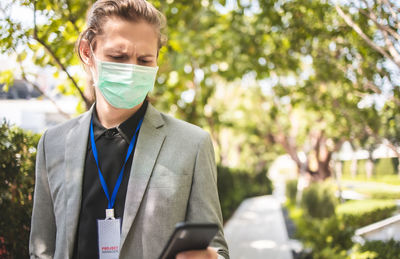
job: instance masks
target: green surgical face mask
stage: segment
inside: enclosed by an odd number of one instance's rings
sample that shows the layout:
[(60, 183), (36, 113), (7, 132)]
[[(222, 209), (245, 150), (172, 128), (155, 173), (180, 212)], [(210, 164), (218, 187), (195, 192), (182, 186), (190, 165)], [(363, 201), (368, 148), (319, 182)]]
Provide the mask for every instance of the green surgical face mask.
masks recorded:
[(138, 105), (143, 102), (148, 93), (153, 90), (158, 69), (158, 67), (152, 67), (121, 63), (109, 62), (99, 60), (93, 55), (95, 58), (97, 66), (98, 77), (93, 76), (97, 81), (95, 79), (95, 85), (99, 90), (109, 104), (116, 108), (129, 109)]

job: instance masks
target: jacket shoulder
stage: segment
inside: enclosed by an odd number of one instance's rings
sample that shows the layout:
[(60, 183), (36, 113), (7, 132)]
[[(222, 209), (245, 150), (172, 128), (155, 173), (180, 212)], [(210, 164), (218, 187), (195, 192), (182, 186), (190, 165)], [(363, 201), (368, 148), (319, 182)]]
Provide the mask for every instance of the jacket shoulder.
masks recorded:
[(208, 137), (209, 137), (209, 133), (198, 126), (179, 119), (177, 119), (169, 115), (162, 113), (161, 112), (161, 116), (162, 116), (169, 135), (171, 136), (171, 135), (181, 140), (181, 141), (194, 142), (199, 142), (203, 140)]
[(46, 138), (50, 138), (55, 137), (60, 138), (65, 137), (68, 132), (74, 127), (78, 124), (79, 124), (82, 119), (86, 116), (88, 116), (91, 111), (86, 111), (86, 112), (74, 118), (62, 123), (53, 126), (46, 130)]
[(177, 131), (181, 133), (184, 132), (190, 135), (197, 136), (201, 136), (208, 135), (208, 132), (204, 130), (198, 126), (182, 120), (175, 118), (170, 115), (164, 113), (160, 113), (163, 118), (167, 127), (171, 130)]

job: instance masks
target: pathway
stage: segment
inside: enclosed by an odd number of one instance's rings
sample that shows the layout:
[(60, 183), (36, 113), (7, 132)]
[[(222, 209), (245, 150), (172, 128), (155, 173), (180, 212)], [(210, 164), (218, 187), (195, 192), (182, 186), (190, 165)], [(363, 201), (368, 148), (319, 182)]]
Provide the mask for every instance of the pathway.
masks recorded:
[(228, 243), (231, 259), (292, 259), (292, 254), (288, 244), (288, 236), (279, 200), (276, 197), (268, 195), (247, 199), (242, 203), (232, 217), (226, 224), (224, 229), (225, 233), (225, 237)]

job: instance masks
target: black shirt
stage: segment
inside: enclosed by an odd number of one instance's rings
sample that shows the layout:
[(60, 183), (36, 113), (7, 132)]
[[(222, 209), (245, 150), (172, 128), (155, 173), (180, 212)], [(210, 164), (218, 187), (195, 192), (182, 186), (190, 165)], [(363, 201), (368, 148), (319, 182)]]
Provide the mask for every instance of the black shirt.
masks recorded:
[[(85, 259), (98, 258), (98, 242), (97, 219), (105, 219), (105, 211), (107, 208), (108, 201), (101, 185), (97, 167), (93, 154), (89, 135), (87, 151), (84, 170), (81, 207), (74, 249), (74, 258), (80, 258)], [(107, 129), (102, 126), (97, 116), (95, 108), (92, 115), (93, 123), (93, 129), (95, 142), (98, 154), (98, 160), (100, 168), (110, 193), (113, 191), (124, 162), (129, 144), (134, 134), (139, 121), (143, 118), (148, 105), (146, 100), (139, 110), (129, 118), (118, 126), (114, 128)], [(114, 213), (116, 218), (120, 218), (122, 224), (126, 193), (135, 147), (131, 155), (126, 164), (121, 185), (118, 191), (114, 207)]]

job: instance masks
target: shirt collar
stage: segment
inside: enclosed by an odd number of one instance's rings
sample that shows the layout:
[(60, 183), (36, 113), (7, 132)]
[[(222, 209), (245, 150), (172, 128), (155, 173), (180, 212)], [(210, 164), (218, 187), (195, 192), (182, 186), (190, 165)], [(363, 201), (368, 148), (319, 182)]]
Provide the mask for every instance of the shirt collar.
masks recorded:
[(93, 121), (93, 128), (94, 136), (95, 140), (96, 140), (102, 136), (109, 130), (117, 130), (127, 143), (129, 144), (135, 132), (135, 130), (139, 122), (144, 116), (148, 106), (148, 102), (149, 101), (145, 100), (139, 110), (132, 115), (126, 120), (116, 127), (114, 128), (108, 129), (103, 126), (100, 122), (97, 115), (96, 107), (94, 105), (93, 117), (92, 115)]

